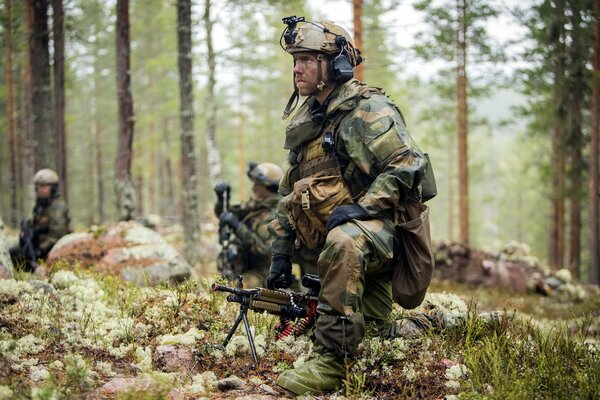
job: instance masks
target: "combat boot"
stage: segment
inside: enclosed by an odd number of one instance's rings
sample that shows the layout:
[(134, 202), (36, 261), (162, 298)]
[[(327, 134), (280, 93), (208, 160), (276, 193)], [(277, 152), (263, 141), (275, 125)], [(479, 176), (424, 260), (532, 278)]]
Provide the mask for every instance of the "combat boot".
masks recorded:
[(342, 382), (346, 375), (347, 366), (343, 358), (337, 356), (321, 345), (317, 344), (304, 364), (299, 367), (285, 371), (278, 376), (277, 384), (282, 387), (297, 395), (310, 394), (319, 394), (339, 390), (342, 386)]

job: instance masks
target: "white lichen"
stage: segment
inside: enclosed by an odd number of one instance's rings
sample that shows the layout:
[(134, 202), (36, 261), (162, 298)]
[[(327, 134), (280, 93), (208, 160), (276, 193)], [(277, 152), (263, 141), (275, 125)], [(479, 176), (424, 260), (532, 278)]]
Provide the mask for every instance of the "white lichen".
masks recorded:
[(44, 381), (48, 379), (50, 375), (49, 371), (43, 366), (31, 366), (30, 369), (30, 379), (34, 382)]
[(161, 345), (165, 345), (169, 344), (172, 345), (176, 345), (193, 346), (196, 342), (204, 337), (204, 333), (200, 331), (195, 327), (193, 327), (185, 333), (172, 335), (170, 334), (164, 335), (158, 338)]

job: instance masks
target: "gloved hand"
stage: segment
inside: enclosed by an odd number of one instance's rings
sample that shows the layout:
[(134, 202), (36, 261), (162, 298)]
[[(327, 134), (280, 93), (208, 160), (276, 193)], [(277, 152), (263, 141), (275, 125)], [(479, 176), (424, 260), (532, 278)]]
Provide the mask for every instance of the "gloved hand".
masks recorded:
[(372, 218), (363, 207), (357, 204), (352, 204), (350, 205), (344, 205), (337, 207), (329, 218), (327, 222), (326, 227), (327, 232), (340, 225), (351, 220), (364, 220)]
[(213, 187), (213, 189), (219, 199), (222, 198), (223, 193), (227, 192), (227, 195), (229, 199), (231, 189), (229, 184), (225, 181), (224, 181), (216, 183)]
[(237, 230), (240, 225), (240, 222), (236, 216), (231, 212), (224, 212), (219, 216), (219, 220), (220, 228), (223, 228), (224, 226), (228, 226), (234, 229), (235, 230)]
[(282, 288), (289, 288), (293, 282), (291, 257), (286, 255), (273, 255), (270, 270), (270, 274), (267, 279), (267, 286), (269, 289)]

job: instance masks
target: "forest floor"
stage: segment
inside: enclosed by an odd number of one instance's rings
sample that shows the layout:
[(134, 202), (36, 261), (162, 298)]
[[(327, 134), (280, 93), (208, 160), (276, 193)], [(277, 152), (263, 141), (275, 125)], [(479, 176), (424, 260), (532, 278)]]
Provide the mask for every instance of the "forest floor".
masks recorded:
[[(259, 399), (293, 397), (275, 384), (278, 373), (302, 362), (312, 346), (307, 336), (293, 340), (275, 341), (277, 317), (249, 312), (249, 319), (254, 331), (259, 363), (252, 362), (245, 333), (240, 326), (226, 349), (220, 345), (238, 313), (237, 304), (226, 303), (224, 294), (209, 290), (210, 280), (191, 280), (176, 287), (138, 288), (113, 277), (89, 273), (65, 264), (52, 269), (47, 283), (29, 282), (29, 276), (20, 273), (15, 280), (0, 280), (0, 398), (35, 399), (83, 398), (156, 399), (236, 398)], [(423, 399), (460, 398), (596, 398), (600, 392), (600, 296), (591, 290), (585, 300), (575, 303), (562, 299), (531, 294), (520, 296), (496, 290), (472, 288), (447, 282), (434, 282), (423, 306), (413, 311), (394, 310), (395, 318), (406, 318), (418, 311), (442, 311), (446, 317), (446, 327), (425, 331), (415, 337), (386, 339), (368, 335), (347, 374), (346, 384), (340, 392), (319, 397), (324, 399), (355, 398), (419, 398)], [(174, 360), (165, 359), (159, 352), (165, 348), (183, 349)], [(491, 310), (503, 311), (499, 318), (492, 320), (481, 317)]]
[[(303, 362), (313, 346), (307, 334), (294, 339), (276, 340), (277, 316), (252, 312), (248, 314), (259, 359), (257, 365), (253, 361), (243, 326), (239, 327), (225, 349), (222, 344), (239, 311), (238, 304), (226, 302), (226, 294), (212, 291), (215, 251), (216, 238), (207, 236), (204, 269), (195, 271), (194, 278), (179, 285), (140, 288), (117, 277), (95, 273), (64, 262), (48, 268), (46, 279), (40, 281), (25, 273), (17, 273), (14, 279), (0, 280), (0, 399), (217, 399), (270, 399), (295, 397), (275, 384), (279, 373)], [(480, 288), (447, 281), (433, 281), (423, 305), (414, 310), (393, 309), (393, 318), (401, 321), (423, 313), (443, 317), (443, 323), (412, 336), (383, 339), (369, 331), (352, 363), (348, 366), (344, 388), (338, 392), (317, 397), (323, 399), (411, 399), (600, 398), (600, 293), (597, 288), (581, 286), (580, 295), (573, 299), (564, 293), (546, 297), (536, 293), (517, 294), (494, 288)], [(162, 234), (178, 244), (179, 231)]]

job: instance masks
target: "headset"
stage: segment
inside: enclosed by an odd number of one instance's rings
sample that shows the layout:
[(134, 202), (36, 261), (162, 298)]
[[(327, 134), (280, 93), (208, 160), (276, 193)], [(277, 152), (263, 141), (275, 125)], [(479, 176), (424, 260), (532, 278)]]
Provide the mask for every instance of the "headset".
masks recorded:
[[(304, 22), (309, 23), (319, 28), (325, 33), (330, 33), (335, 35), (335, 45), (340, 48), (340, 53), (334, 57), (329, 64), (329, 75), (333, 81), (339, 84), (344, 83), (350, 80), (354, 77), (354, 73), (348, 46), (348, 40), (342, 35), (337, 34), (330, 31), (325, 27), (319, 25), (313, 22), (307, 21), (302, 17), (290, 16), (282, 19), (283, 23), (287, 25), (280, 39), (280, 46), (285, 49), (281, 43), (282, 37), (287, 45), (292, 45), (295, 41), (297, 34), (295, 30), (298, 22)], [(356, 66), (360, 64), (364, 59), (360, 54), (358, 49), (354, 48), (355, 52)]]

